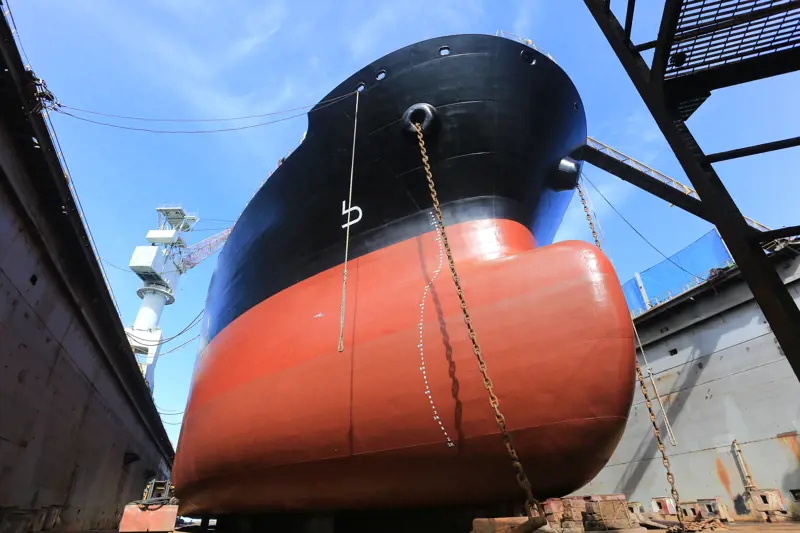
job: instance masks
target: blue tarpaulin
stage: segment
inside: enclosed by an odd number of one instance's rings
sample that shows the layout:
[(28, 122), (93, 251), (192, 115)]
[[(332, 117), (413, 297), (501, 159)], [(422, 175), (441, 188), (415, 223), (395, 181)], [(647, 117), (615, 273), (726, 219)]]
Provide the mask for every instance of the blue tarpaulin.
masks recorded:
[(710, 270), (732, 264), (732, 259), (717, 231), (713, 229), (688, 246), (666, 259), (640, 273), (639, 275), (647, 297), (647, 303), (635, 277), (622, 284), (626, 300), (633, 316), (638, 315), (649, 308), (680, 294), (704, 281), (708, 276)]

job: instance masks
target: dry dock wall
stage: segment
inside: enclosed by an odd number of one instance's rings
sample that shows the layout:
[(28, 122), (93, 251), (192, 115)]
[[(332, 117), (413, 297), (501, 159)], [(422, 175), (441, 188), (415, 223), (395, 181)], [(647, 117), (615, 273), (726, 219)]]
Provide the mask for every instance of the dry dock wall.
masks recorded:
[[(800, 441), (797, 434), (800, 414), (800, 385), (745, 283), (734, 272), (730, 279), (699, 287), (672, 301), (637, 318), (637, 324), (666, 414), (675, 434), (677, 446), (669, 444), (662, 413), (654, 397), (653, 403), (681, 499), (686, 500), (718, 496), (725, 498), (731, 510), (746, 515), (748, 511), (744, 504), (744, 480), (732, 446), (734, 438), (740, 443), (744, 459), (758, 488), (779, 488), (789, 508), (797, 505), (792, 491), (800, 491)], [(575, 493), (624, 493), (632, 500), (647, 503), (652, 497), (669, 496), (669, 488), (642, 395), (637, 386), (628, 424), (622, 440), (608, 464), (593, 481)], [(790, 248), (774, 263), (796, 301), (800, 303), (800, 260)]]
[(51, 269), (15, 212), (4, 190), (0, 190), (0, 350), (0, 515), (10, 511), (35, 514), (52, 506), (60, 506), (62, 523), (87, 528), (113, 528), (123, 503), (140, 497), (147, 477), (154, 474), (162, 460), (102, 362), (102, 357), (69, 298), (60, 288)]
[(41, 114), (36, 109), (34, 76), (24, 70), (7, 26), (0, 17), (0, 529), (4, 532), (30, 531), (53, 525), (64, 530), (115, 529), (124, 503), (140, 498), (148, 477), (168, 475), (173, 451), (129, 346)]

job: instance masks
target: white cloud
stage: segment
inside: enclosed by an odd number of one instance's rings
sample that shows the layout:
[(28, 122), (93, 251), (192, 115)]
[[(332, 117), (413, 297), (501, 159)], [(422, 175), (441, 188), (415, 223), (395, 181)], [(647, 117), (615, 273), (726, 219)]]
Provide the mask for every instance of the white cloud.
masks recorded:
[(247, 14), (244, 20), (244, 28), (249, 32), (247, 36), (236, 39), (231, 47), (231, 54), (236, 60), (249, 54), (261, 44), (265, 42), (274, 35), (281, 29), (283, 23), (287, 16), (287, 11), (285, 5), (280, 2), (271, 2), (261, 9)]
[[(124, 4), (97, 4), (78, 0), (75, 5), (83, 8), (84, 14), (115, 43), (118, 50), (126, 56), (120, 59), (147, 79), (146, 84), (166, 89), (189, 109), (175, 109), (171, 116), (213, 117), (233, 117), (277, 110), (291, 101), (295, 95), (292, 79), (269, 85), (270, 91), (262, 87), (240, 86), (226, 87), (227, 77), (225, 73), (278, 31), (287, 14), (283, 2), (274, 2), (265, 7), (228, 15), (234, 17), (230, 22), (246, 30), (246, 35), (225, 46), (218, 45), (225, 42), (225, 36), (208, 37), (204, 34), (194, 34), (172, 30), (175, 21), (166, 16), (145, 19), (138, 10), (127, 9)], [(255, 159), (261, 158), (264, 151), (260, 135), (249, 135), (232, 139), (237, 146), (245, 146)], [(203, 6), (191, 16), (209, 15)], [(184, 9), (175, 9), (184, 18), (190, 16)], [(273, 165), (272, 159), (260, 161), (264, 165)], [(177, 7), (173, 2), (164, 7)]]
[(189, 23), (195, 23), (203, 19), (210, 18), (219, 6), (219, 4), (205, 0), (151, 0), (150, 4), (154, 7), (167, 11), (171, 15), (177, 17), (183, 21)]
[(233, 58), (241, 58), (248, 55), (259, 45), (265, 41), (265, 36), (261, 35), (251, 35), (251, 36), (239, 38), (233, 42), (230, 48), (230, 53)]
[(519, 8), (515, 19), (512, 26), (513, 33), (519, 36), (524, 37), (531, 34), (530, 33), (531, 8), (529, 3), (525, 2)]
[(537, 43), (537, 36), (539, 32), (538, 22), (544, 18), (544, 14), (545, 4), (540, 0), (520, 0), (510, 28), (500, 28), (509, 31), (520, 37), (531, 39), (535, 43)]
[(354, 34), (350, 43), (350, 48), (354, 57), (361, 59), (368, 55), (378, 41), (386, 36), (387, 30), (393, 28), (400, 19), (400, 9), (397, 3), (393, 2), (384, 5), (370, 16), (367, 19)]
[(406, 0), (402, 2), (388, 2), (383, 4), (367, 17), (363, 23), (356, 29), (349, 43), (350, 50), (354, 58), (360, 61), (376, 59), (386, 53), (421, 40), (451, 33), (467, 33), (475, 31), (485, 31), (482, 3), (478, 0), (435, 0)]

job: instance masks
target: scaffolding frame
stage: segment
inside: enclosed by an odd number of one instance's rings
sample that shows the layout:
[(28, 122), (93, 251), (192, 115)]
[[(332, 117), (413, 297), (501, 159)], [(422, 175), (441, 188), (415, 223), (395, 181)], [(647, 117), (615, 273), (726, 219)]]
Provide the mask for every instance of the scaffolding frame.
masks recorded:
[[(610, 0), (583, 0), (643, 100), (691, 183), (696, 194), (687, 194), (645, 171), (620, 160), (600, 147), (587, 144), (584, 150), (585, 160), (715, 225), (761, 309), (796, 376), (800, 377), (800, 311), (764, 251), (763, 243), (800, 234), (800, 226), (770, 230), (754, 227), (741, 213), (713, 167), (713, 163), (800, 145), (800, 136), (708, 155), (699, 146), (685, 122), (715, 90), (790, 72), (800, 69), (800, 0), (665, 0), (663, 13), (656, 39), (637, 45), (630, 41), (636, 0), (627, 0), (623, 26), (611, 10)], [(648, 65), (640, 53), (651, 48), (653, 52), (652, 64)]]

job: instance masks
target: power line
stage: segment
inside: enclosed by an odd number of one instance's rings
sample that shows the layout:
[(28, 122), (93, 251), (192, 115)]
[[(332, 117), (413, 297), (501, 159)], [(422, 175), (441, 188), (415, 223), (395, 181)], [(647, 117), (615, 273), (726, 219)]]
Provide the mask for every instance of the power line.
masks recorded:
[(80, 117), (69, 112), (55, 110), (60, 114), (68, 116), (81, 121), (112, 128), (133, 131), (161, 134), (203, 134), (227, 132), (246, 130), (273, 124), (307, 115), (302, 113), (274, 120), (245, 126), (207, 130), (160, 130), (145, 128), (132, 127), (92, 120), (84, 117)]
[[(32, 68), (27, 54), (24, 48), (20, 34), (15, 21), (11, 7), (8, 0), (5, 1), (7, 8), (6, 13), (10, 19), (11, 25), (13, 29), (13, 33), (16, 37), (18, 43), (27, 64), (26, 66), (30, 69)], [(0, 0), (0, 4), (2, 1)]]
[(157, 342), (152, 342), (148, 339), (144, 339), (133, 334), (129, 332), (126, 332), (127, 336), (135, 341), (139, 344), (145, 347), (151, 347), (160, 346), (169, 342), (170, 342), (185, 333), (190, 329), (196, 326), (199, 322), (199, 316), (195, 320), (178, 333), (171, 337), (169, 337)]
[(312, 104), (277, 111), (245, 116), (222, 118), (202, 118), (198, 119), (162, 118), (143, 117), (126, 115), (120, 115), (96, 111), (59, 104), (58, 107), (95, 115), (130, 120), (157, 122), (219, 122), (243, 120), (278, 115), (314, 107), (320, 105), (327, 106), (324, 104), (334, 103), (344, 99), (355, 93), (354, 91), (347, 94)]
[[(99, 121), (79, 116), (69, 112), (61, 110), (58, 106), (54, 106), (54, 111), (81, 121), (113, 128), (133, 131), (137, 131), (160, 134), (204, 134), (226, 132), (238, 131), (256, 128), (281, 122), (308, 115), (306, 113), (300, 113), (274, 120), (242, 126), (207, 130), (160, 130), (148, 128), (142, 128), (122, 125)], [(326, 103), (308, 112), (318, 111), (336, 103), (348, 97), (356, 92), (353, 92), (330, 100)]]
[(178, 346), (167, 351), (163, 353), (158, 354), (157, 357), (161, 357), (170, 353), (172, 353), (179, 350), (200, 337), (200, 335), (199, 334)]
[(167, 409), (162, 408), (156, 404), (155, 405), (157, 410), (160, 414), (171, 415), (175, 415), (182, 414), (186, 411), (185, 410), (181, 411), (174, 411)]
[(150, 347), (162, 345), (175, 339), (186, 332), (190, 329), (198, 324), (204, 311), (202, 308), (200, 311), (189, 324), (176, 334), (153, 344), (150, 340), (140, 338), (133, 334), (126, 331), (127, 336), (133, 339), (144, 346)]
[(581, 175), (603, 199), (620, 218), (643, 240), (654, 250), (658, 253), (665, 259), (686, 273), (703, 281), (707, 281), (707, 279), (703, 277), (690, 272), (666, 255), (651, 242), (628, 221), (613, 205), (582, 171)]
[[(54, 125), (49, 114), (50, 113), (43, 113), (45, 120), (45, 125), (50, 131), (58, 152), (57, 156), (63, 164), (69, 187), (72, 192), (94, 253), (96, 257), (100, 258), (95, 240), (87, 220), (70, 170)], [(9, 18), (20, 49), (25, 59), (28, 69), (32, 70), (31, 63), (22, 43), (22, 39), (16, 24), (15, 19), (9, 1), (5, 0), (7, 8), (6, 13)], [(101, 272), (118, 315), (122, 316), (121, 311), (112, 288), (106, 272), (101, 263), (97, 263)]]
[(185, 411), (175, 412), (165, 412), (161, 410), (157, 410), (157, 411), (160, 415), (167, 416), (178, 416), (182, 415), (186, 412)]
[[(43, 113), (46, 120), (45, 125), (48, 126), (58, 151), (57, 156), (63, 164), (69, 187), (74, 197), (79, 213), (88, 236), (95, 256), (99, 258), (98, 248), (81, 203), (80, 197), (77, 190), (62, 147), (56, 130), (49, 113)], [(107, 287), (113, 303), (120, 318), (122, 314), (109, 280), (101, 261), (97, 263)]]
[(130, 273), (135, 275), (135, 272), (134, 272), (128, 268), (124, 268), (114, 264), (108, 261), (101, 257), (100, 256), (100, 260), (109, 266), (118, 270), (125, 272)]

